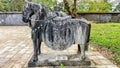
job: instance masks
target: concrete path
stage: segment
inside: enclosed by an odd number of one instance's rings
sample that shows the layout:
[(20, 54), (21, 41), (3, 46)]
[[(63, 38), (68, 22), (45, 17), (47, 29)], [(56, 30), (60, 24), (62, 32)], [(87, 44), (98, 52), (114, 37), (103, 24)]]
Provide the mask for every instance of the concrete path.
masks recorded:
[[(25, 26), (0, 26), (0, 68), (23, 68), (27, 66), (27, 64), (33, 53), (33, 49), (31, 37), (30, 32), (31, 31), (29, 27)], [(90, 49), (86, 54), (91, 61), (92, 61), (92, 65), (89, 67), (92, 68), (94, 67), (99, 68), (118, 68), (117, 66), (112, 63), (107, 59), (100, 54), (99, 52), (93, 51), (91, 50), (91, 46)], [(57, 51), (51, 50), (51, 49), (46, 47), (44, 43), (42, 43), (42, 53), (51, 53), (66, 54), (76, 54), (77, 52), (77, 47), (78, 46), (74, 45), (66, 50), (65, 50), (61, 52), (62, 51)], [(65, 66), (65, 68), (80, 68), (79, 66), (75, 66), (71, 67)], [(54, 68), (52, 67), (39, 67), (42, 68)], [(59, 66), (58, 68), (60, 68)]]

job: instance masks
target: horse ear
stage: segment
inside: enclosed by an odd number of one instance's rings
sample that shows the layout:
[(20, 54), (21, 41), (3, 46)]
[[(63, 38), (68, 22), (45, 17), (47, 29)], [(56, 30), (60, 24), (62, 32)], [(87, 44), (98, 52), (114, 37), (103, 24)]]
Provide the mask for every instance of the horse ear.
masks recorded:
[(31, 7), (31, 3), (30, 2), (26, 2), (26, 7)]

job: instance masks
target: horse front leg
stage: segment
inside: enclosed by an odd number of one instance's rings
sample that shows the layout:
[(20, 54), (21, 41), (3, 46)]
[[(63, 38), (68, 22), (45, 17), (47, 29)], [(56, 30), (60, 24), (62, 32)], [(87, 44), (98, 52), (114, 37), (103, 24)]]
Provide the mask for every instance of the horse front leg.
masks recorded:
[(29, 20), (28, 25), (31, 29), (32, 27), (32, 25), (31, 20)]
[(41, 44), (42, 40), (41, 39), (43, 38), (40, 37), (38, 41), (38, 53), (40, 56), (41, 52)]
[(36, 32), (32, 32), (32, 38), (34, 50), (33, 58), (33, 62), (36, 62), (38, 59), (38, 39), (36, 35)]
[(81, 50), (79, 58), (81, 59), (79, 60), (84, 60), (85, 58), (85, 45), (81, 44), (79, 44), (80, 46), (80, 50)]

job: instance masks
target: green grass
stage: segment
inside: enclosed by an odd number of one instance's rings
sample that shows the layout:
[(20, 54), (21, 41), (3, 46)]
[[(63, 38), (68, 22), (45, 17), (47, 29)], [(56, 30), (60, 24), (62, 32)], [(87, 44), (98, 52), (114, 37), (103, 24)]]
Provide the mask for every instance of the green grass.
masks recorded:
[(64, 64), (61, 63), (60, 66), (60, 68), (64, 68)]
[(115, 60), (119, 65), (120, 63), (120, 23), (108, 23), (104, 24), (92, 24), (91, 27), (91, 31), (90, 42), (95, 43), (99, 46), (103, 46), (107, 48), (114, 53), (115, 57), (114, 55)]

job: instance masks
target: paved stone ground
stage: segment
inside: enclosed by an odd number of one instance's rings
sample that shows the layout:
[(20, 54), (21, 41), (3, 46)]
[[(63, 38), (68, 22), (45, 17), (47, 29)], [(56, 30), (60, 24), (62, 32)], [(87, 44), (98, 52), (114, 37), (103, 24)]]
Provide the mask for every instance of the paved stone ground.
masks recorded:
[[(29, 27), (25, 26), (0, 26), (0, 68), (23, 68), (27, 66), (27, 64), (33, 53), (33, 49), (31, 48), (33, 48), (31, 38), (30, 31)], [(104, 57), (98, 52), (94, 51), (92, 47), (90, 47), (88, 52), (86, 52), (86, 54), (91, 61), (92, 61), (92, 65), (89, 67), (104, 68), (118, 68), (117, 66), (112, 63), (107, 59)], [(77, 52), (77, 47), (78, 46), (74, 45), (66, 50), (62, 51), (63, 52), (57, 51), (55, 51), (50, 49), (46, 47), (44, 43), (42, 43), (42, 53), (47, 53), (45, 54), (51, 53), (66, 54), (76, 54)], [(71, 67), (65, 66), (65, 68), (80, 68), (79, 66), (75, 66)], [(44, 68), (54, 68), (52, 67), (41, 67)], [(60, 68), (59, 66), (58, 68)]]

